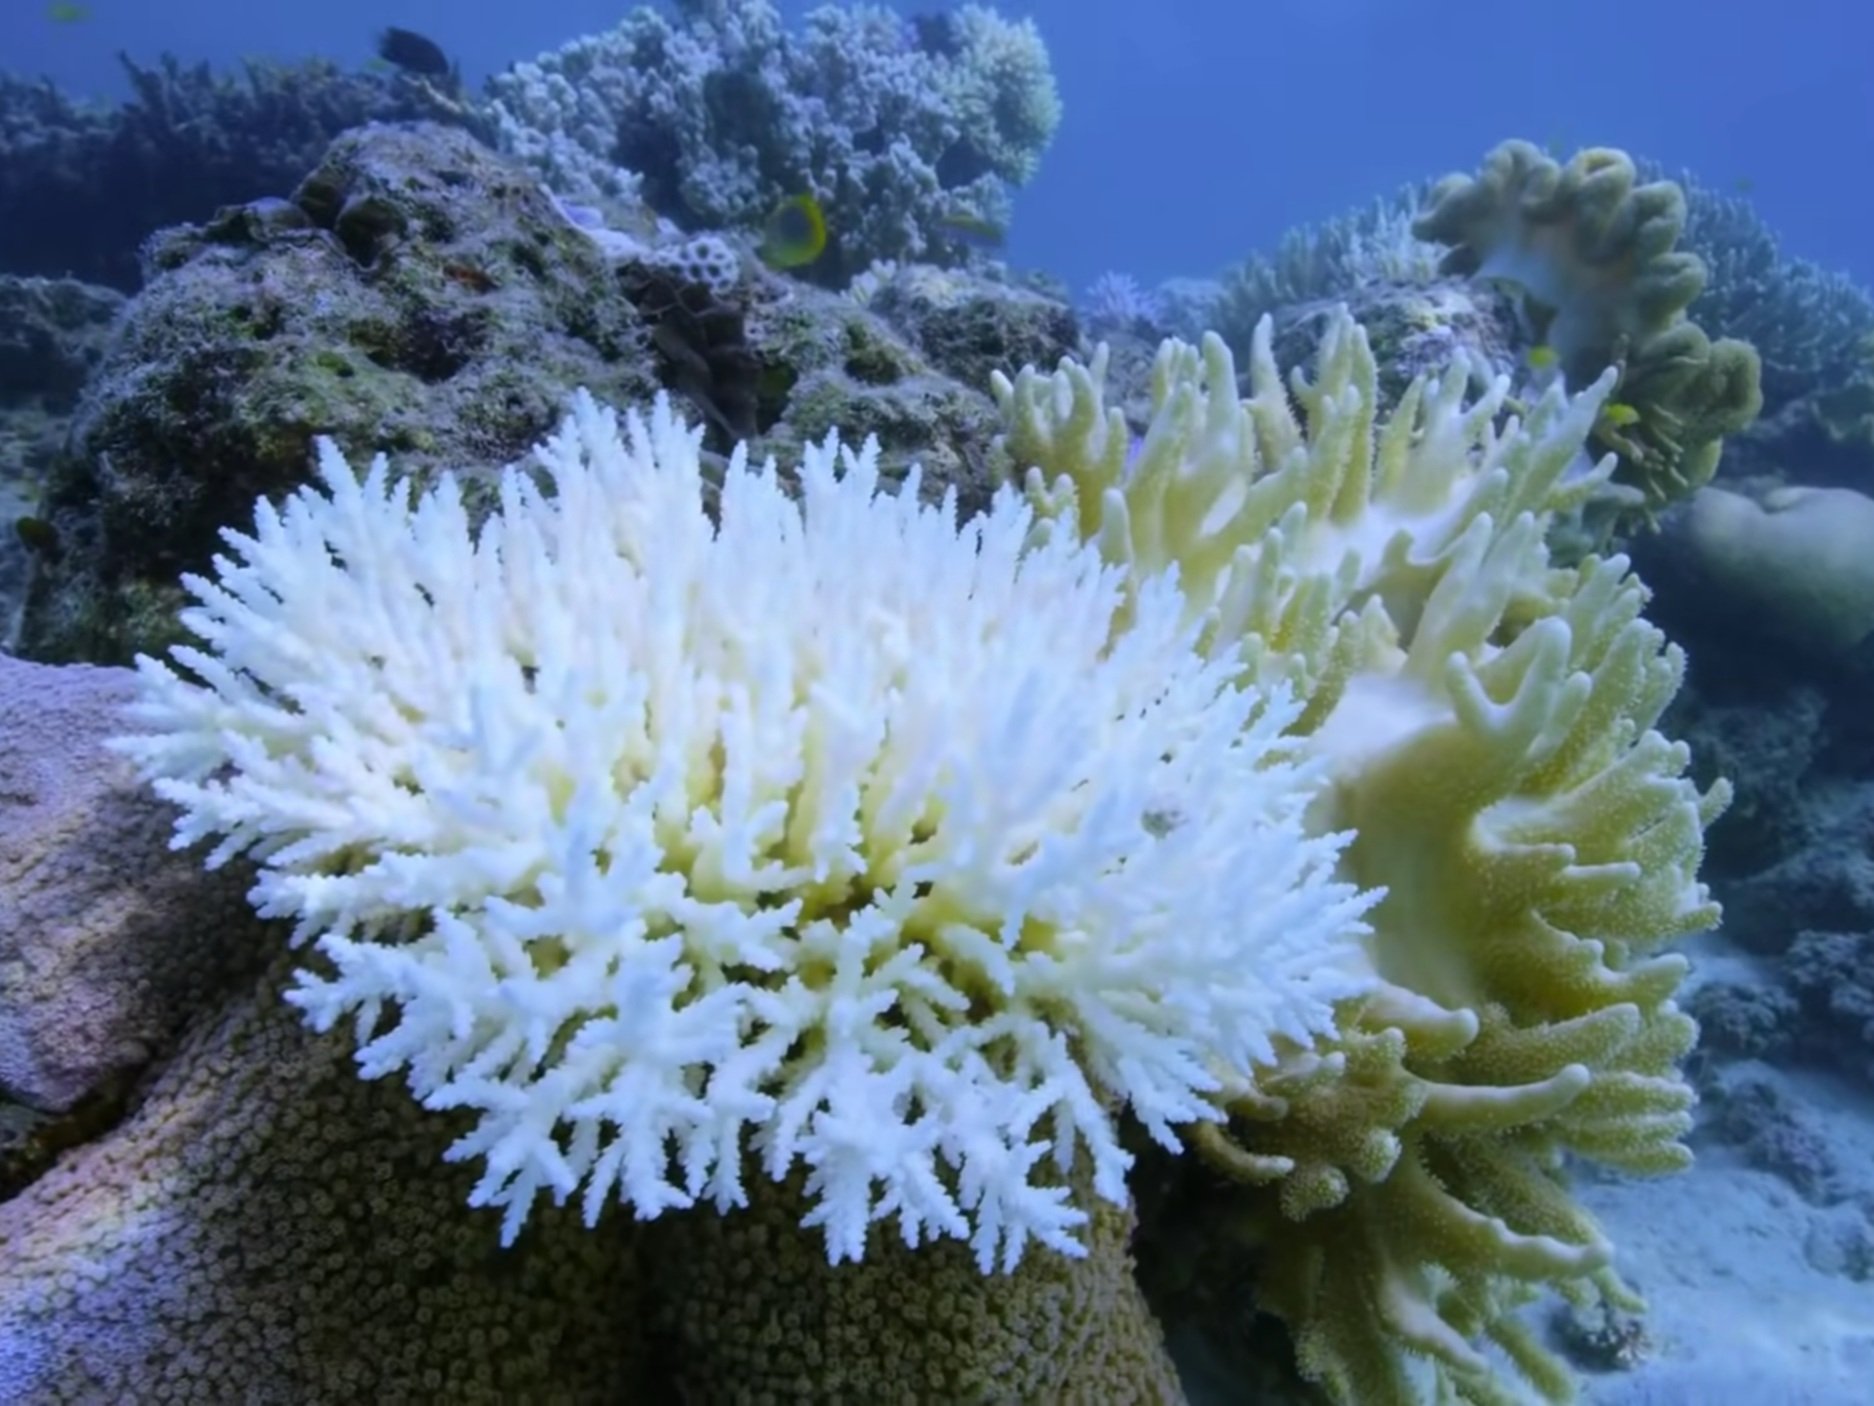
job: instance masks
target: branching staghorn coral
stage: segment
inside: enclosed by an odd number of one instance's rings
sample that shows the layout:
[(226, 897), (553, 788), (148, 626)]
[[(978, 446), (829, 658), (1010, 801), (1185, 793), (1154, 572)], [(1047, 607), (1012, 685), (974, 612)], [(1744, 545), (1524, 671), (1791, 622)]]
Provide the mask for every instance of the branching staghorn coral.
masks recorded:
[(1412, 226), (1429, 189), (1429, 182), (1407, 183), (1389, 195), (1315, 225), (1302, 226), (1285, 233), (1272, 255), (1254, 254), (1224, 275), (1213, 324), (1235, 352), (1246, 352), (1259, 319), (1282, 308), (1320, 299), (1343, 299), (1367, 284), (1386, 282), (1424, 283), (1436, 277), (1443, 250), (1416, 235)]
[(894, 1219), (905, 1243), (964, 1238), (982, 1269), (1014, 1267), (1031, 1241), (1076, 1256), (1087, 1215), (1064, 1183), (1080, 1163), (1100, 1198), (1125, 1206), (1129, 1164), (1112, 1117), (1122, 1104), (1165, 1146), (1229, 1076), (1332, 1027), (1335, 1002), (1365, 987), (1363, 896), (1330, 876), (1345, 835), (1301, 833), (1321, 776), (1281, 735), (1297, 708), (1281, 691), (1237, 691), (1231, 659), (1201, 655), (1173, 579), (1131, 590), (1120, 636), (1121, 574), (1072, 538), (1028, 551), (1029, 512), (1014, 493), (959, 530), (954, 490), (940, 509), (920, 505), (916, 473), (896, 497), (880, 491), (876, 442), (853, 454), (830, 436), (800, 466), (801, 504), (738, 448), (721, 486), (719, 524), (705, 510), (699, 434), (659, 405), (620, 423), (585, 396), (537, 457), (555, 492), (509, 469), (494, 517), (472, 535), (454, 477), (414, 501), (380, 457), (362, 483), (327, 442), (323, 492), (303, 487), (229, 543), (181, 622), (204, 643), (141, 663), (140, 732), (117, 744), (179, 809), (177, 844), (217, 837), (210, 865), (247, 851), (260, 863), (253, 901), (319, 949), (291, 997), (320, 1031), (353, 1017), (365, 1077), (401, 1072), (427, 1107), (478, 1115), (449, 1156), (484, 1164), (472, 1204), (504, 1206), (503, 1240), (514, 1240), (537, 1198), (580, 1198), (588, 1224), (615, 1198), (646, 1219), (707, 1200), (720, 1212), (746, 1202), (745, 1162), (777, 1182), (798, 1167), (830, 1261), (863, 1259), (872, 1223)]
[(1722, 785), (1701, 796), (1685, 776), (1686, 750), (1653, 728), (1680, 679), (1682, 659), (1639, 614), (1646, 595), (1619, 556), (1557, 570), (1542, 543), (1549, 518), (1579, 505), (1614, 468), (1569, 473), (1614, 381), (1611, 370), (1573, 400), (1553, 387), (1522, 422), (1502, 424), (1507, 378), (1467, 402), (1468, 366), (1412, 383), (1389, 418), (1377, 420), (1377, 371), (1362, 330), (1343, 312), (1323, 339), (1315, 379), (1283, 383), (1264, 320), (1252, 345), (1249, 399), (1238, 401), (1235, 363), (1221, 339), (1163, 346), (1154, 375), (1154, 419), (1130, 467), (1125, 419), (1103, 402), (1103, 360), (996, 382), (1008, 429), (1000, 453), (1053, 530), (1091, 539), (1143, 580), (1176, 562), (1211, 649), (1241, 649), (1247, 678), (1288, 682), (1306, 705), (1297, 726), (1328, 759), (1336, 778), (1310, 819), (1325, 830), (1354, 829), (1342, 871), (1358, 884), (1386, 887), (1367, 946), (1384, 988), (1344, 1007), (1338, 1040), (1297, 1048), (1224, 1097), (1231, 1121), (1191, 1131), (1197, 1149), (1241, 1184), (1232, 1220), (1257, 1258), (1260, 1302), (1291, 1327), (1303, 1371), (1343, 1403), (1418, 1401), (1413, 1361), (1428, 1358), (1445, 1396), (1486, 1404), (1508, 1399), (1474, 1342), (1492, 1337), (1544, 1395), (1564, 1398), (1569, 1376), (1508, 1315), (1539, 1284), (1626, 1297), (1607, 1271), (1611, 1250), (1557, 1177), (1563, 1151), (1648, 1173), (1682, 1166), (1691, 1093), (1676, 1069), (1696, 1029), (1671, 1001), (1686, 964), (1660, 947), (1717, 920), (1696, 874), (1704, 830), (1727, 799)]

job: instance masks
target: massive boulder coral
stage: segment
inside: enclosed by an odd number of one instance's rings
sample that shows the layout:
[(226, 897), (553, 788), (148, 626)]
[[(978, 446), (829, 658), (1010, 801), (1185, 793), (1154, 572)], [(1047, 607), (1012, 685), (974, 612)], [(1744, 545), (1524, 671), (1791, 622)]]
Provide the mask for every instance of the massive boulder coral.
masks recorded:
[(1012, 22), (977, 4), (909, 19), (875, 5), (826, 5), (809, 12), (801, 33), (789, 33), (771, 0), (685, 0), (674, 17), (641, 5), (611, 30), (583, 38), (490, 80), (490, 112), (501, 148), (529, 163), (563, 196), (589, 203), (642, 194), (657, 211), (689, 229), (759, 229), (781, 199), (810, 192), (825, 210), (831, 244), (808, 272), (817, 280), (840, 287), (876, 259), (962, 259), (969, 249), (961, 227), (1006, 219), (1009, 188), (1030, 179), (1060, 120), (1061, 110), (1045, 46), (1031, 21)]
[(62, 1115), (84, 1100), (118, 1087), (168, 1044), (195, 1008), (218, 997), (234, 975), (254, 966), (254, 919), (245, 904), (239, 869), (204, 884), (189, 856), (153, 858), (174, 822), (170, 809), (141, 787), (130, 764), (97, 746), (135, 695), (134, 680), (124, 671), (89, 668), (55, 669), (0, 656), (0, 1097)]
[(33, 1402), (438, 1400), (477, 1402), (635, 1398), (652, 1389), (633, 1227), (622, 1219), (589, 1231), (570, 1210), (542, 1212), (528, 1244), (506, 1252), (459, 1205), (471, 1178), (439, 1159), (462, 1119), (413, 1119), (399, 1089), (357, 1079), (344, 1036), (312, 1037), (282, 998), (294, 962), (283, 950), (231, 998), (205, 1004), (177, 1049), (108, 1134), (73, 1150), (0, 1209), (0, 1400)]
[(1283, 385), (1264, 320), (1253, 344), (1249, 399), (1238, 401), (1235, 362), (1220, 339), (1164, 346), (1154, 373), (1155, 417), (1136, 452), (1122, 416), (1104, 404), (1102, 359), (996, 383), (1008, 426), (1001, 454), (1054, 530), (1093, 540), (1142, 580), (1175, 563), (1212, 649), (1241, 650), (1247, 679), (1290, 682), (1307, 702), (1297, 727), (1329, 761), (1334, 778), (1310, 820), (1355, 833), (1341, 867), (1357, 884), (1385, 888), (1366, 944), (1382, 988), (1345, 1006), (1336, 1042), (1294, 1049), (1225, 1095), (1229, 1125), (1198, 1124), (1189, 1136), (1211, 1162), (1242, 1184), (1227, 1212), (1258, 1270), (1259, 1302), (1289, 1323), (1303, 1371), (1344, 1403), (1412, 1402), (1418, 1358), (1456, 1400), (1497, 1402), (1505, 1393), (1475, 1341), (1491, 1337), (1546, 1396), (1565, 1397), (1568, 1373), (1510, 1315), (1534, 1283), (1627, 1299), (1607, 1271), (1611, 1249), (1556, 1176), (1562, 1152), (1648, 1173), (1683, 1166), (1692, 1092), (1676, 1068), (1696, 1030), (1672, 1001), (1686, 964), (1662, 945), (1715, 923), (1718, 911), (1696, 879), (1704, 830), (1726, 801), (1722, 785), (1702, 795), (1685, 775), (1687, 751), (1653, 729), (1682, 676), (1683, 660), (1639, 614), (1646, 595), (1620, 556), (1557, 569), (1543, 543), (1549, 518), (1578, 506), (1614, 468), (1574, 471), (1614, 373), (1572, 400), (1553, 387), (1522, 424), (1501, 425), (1509, 378), (1467, 402), (1468, 366), (1411, 385), (1389, 417), (1379, 419), (1377, 370), (1362, 330), (1343, 312), (1324, 337), (1315, 378)]

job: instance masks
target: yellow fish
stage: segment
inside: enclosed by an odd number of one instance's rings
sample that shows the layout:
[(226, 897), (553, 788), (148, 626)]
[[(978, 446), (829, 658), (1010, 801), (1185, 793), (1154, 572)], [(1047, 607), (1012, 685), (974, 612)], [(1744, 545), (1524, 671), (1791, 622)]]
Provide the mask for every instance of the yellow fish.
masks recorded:
[(1548, 371), (1557, 365), (1558, 357), (1553, 347), (1542, 343), (1530, 349), (1526, 358), (1530, 367), (1537, 371)]
[(959, 242), (986, 250), (998, 250), (1006, 241), (1006, 230), (996, 222), (967, 211), (955, 211), (938, 216), (936, 223), (940, 231)]
[(784, 269), (799, 267), (811, 263), (821, 255), (827, 245), (827, 227), (824, 214), (817, 200), (810, 193), (787, 197), (778, 204), (765, 223), (759, 250), (760, 256), (772, 267)]
[(71, 23), (80, 22), (89, 18), (89, 10), (87, 6), (64, 0), (56, 0), (47, 7), (47, 17), (57, 23)]
[(1623, 402), (1609, 402), (1602, 407), (1601, 417), (1616, 428), (1624, 428), (1638, 422), (1641, 417), (1640, 413), (1633, 405)]

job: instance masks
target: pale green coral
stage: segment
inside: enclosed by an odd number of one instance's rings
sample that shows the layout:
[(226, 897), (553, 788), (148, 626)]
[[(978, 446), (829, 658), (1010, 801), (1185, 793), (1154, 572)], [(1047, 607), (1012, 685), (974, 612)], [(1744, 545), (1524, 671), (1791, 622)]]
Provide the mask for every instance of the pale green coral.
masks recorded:
[(1709, 481), (1717, 466), (1722, 437), (1748, 426), (1762, 407), (1759, 358), (1748, 343), (1727, 339), (1712, 342), (1684, 313), (1705, 286), (1708, 271), (1697, 255), (1676, 248), (1687, 218), (1684, 194), (1672, 181), (1640, 182), (1633, 160), (1615, 148), (1589, 148), (1561, 164), (1529, 142), (1508, 140), (1489, 153), (1477, 173), (1448, 175), (1432, 192), (1412, 231), (1420, 238), (1449, 246), (1441, 272), (1505, 283), (1519, 290), (1536, 339), (1552, 348), (1562, 373), (1577, 386), (1613, 365), (1623, 371), (1617, 396), (1627, 411), (1595, 426), (1602, 447), (1620, 454), (1620, 480), (1640, 493), (1646, 511), (1683, 497)]
[(1229, 1099), (1229, 1129), (1196, 1133), (1196, 1144), (1243, 1182), (1233, 1221), (1259, 1253), (1261, 1303), (1289, 1323), (1304, 1371), (1340, 1401), (1373, 1404), (1418, 1400), (1415, 1362), (1430, 1360), (1445, 1398), (1485, 1403), (1507, 1398), (1475, 1343), (1493, 1338), (1543, 1394), (1564, 1398), (1569, 1376), (1509, 1316), (1538, 1284), (1625, 1296), (1608, 1274), (1609, 1247), (1557, 1178), (1564, 1150), (1642, 1173), (1681, 1167), (1691, 1094), (1677, 1068), (1695, 1028), (1671, 1001), (1686, 964), (1660, 947), (1717, 919), (1695, 870), (1725, 788), (1701, 795), (1685, 776), (1686, 749), (1654, 730), (1684, 661), (1640, 615), (1646, 596), (1620, 556), (1559, 570), (1543, 544), (1546, 525), (1599, 489), (1613, 462), (1577, 471), (1614, 373), (1572, 400), (1551, 388), (1521, 425), (1503, 420), (1506, 379), (1467, 401), (1467, 367), (1411, 384), (1390, 417), (1377, 418), (1377, 370), (1363, 332), (1343, 311), (1324, 336), (1315, 378), (1283, 384), (1265, 320), (1254, 336), (1247, 401), (1222, 341), (1163, 347), (1154, 376), (1154, 420), (1131, 466), (1124, 421), (1103, 404), (1102, 361), (996, 383), (1007, 426), (1000, 453), (1048, 519), (1093, 538), (1140, 577), (1176, 563), (1215, 648), (1242, 646), (1249, 679), (1293, 681), (1308, 700), (1300, 726), (1331, 759), (1336, 779), (1313, 820), (1323, 830), (1353, 829), (1346, 876), (1389, 893), (1375, 912), (1370, 955), (1386, 989), (1346, 1011), (1340, 1039), (1322, 1050), (1299, 1050)]

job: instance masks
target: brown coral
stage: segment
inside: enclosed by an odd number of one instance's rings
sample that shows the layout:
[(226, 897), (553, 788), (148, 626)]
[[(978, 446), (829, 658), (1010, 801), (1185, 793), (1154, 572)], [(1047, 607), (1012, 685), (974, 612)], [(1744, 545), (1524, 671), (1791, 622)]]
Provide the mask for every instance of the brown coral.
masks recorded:
[(647, 1229), (645, 1254), (658, 1266), (656, 1320), (671, 1342), (668, 1359), (688, 1400), (713, 1402), (846, 1401), (871, 1403), (1029, 1401), (1101, 1403), (1175, 1403), (1184, 1400), (1157, 1325), (1132, 1274), (1132, 1213), (1088, 1194), (1087, 1258), (1030, 1253), (1012, 1273), (983, 1276), (966, 1245), (949, 1240), (914, 1248), (875, 1225), (863, 1262), (829, 1267), (818, 1239), (797, 1228), (807, 1205), (796, 1180), (785, 1185), (752, 1184), (750, 1208), (727, 1215), (696, 1214), (666, 1218)]
[(440, 1162), (454, 1120), (414, 1110), (402, 1089), (357, 1078), (344, 1033), (314, 1038), (279, 996), (292, 962), (286, 957), (224, 1009), (204, 1016), (122, 1126), (74, 1153), (0, 1209), (0, 1342), (0, 1399), (11, 1401), (574, 1401), (625, 1398), (643, 1377), (633, 1224), (615, 1216), (589, 1232), (571, 1208), (536, 1214), (525, 1244), (503, 1252), (487, 1216), (463, 1209), (472, 1175)]

